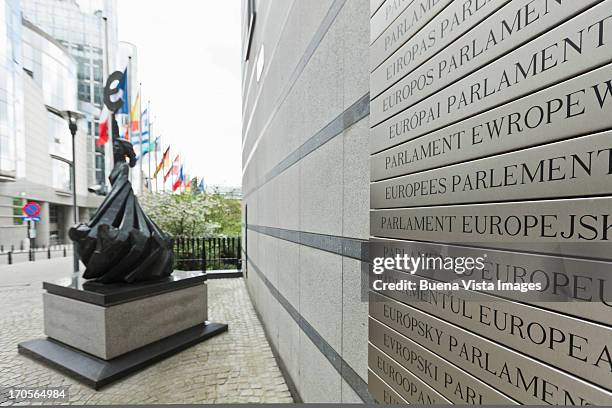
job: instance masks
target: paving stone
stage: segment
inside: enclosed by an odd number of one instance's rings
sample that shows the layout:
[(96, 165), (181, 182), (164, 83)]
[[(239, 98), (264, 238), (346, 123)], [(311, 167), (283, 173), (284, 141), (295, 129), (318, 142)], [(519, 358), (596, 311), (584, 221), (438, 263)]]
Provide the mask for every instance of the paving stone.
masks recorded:
[[(64, 272), (50, 271), (49, 264), (56, 268), (58, 263), (48, 264), (44, 261), (22, 264), (28, 271), (28, 281), (13, 285), (0, 285), (0, 333), (0, 385), (5, 386), (52, 387), (69, 386), (69, 404), (87, 405), (156, 404), (180, 403), (189, 404), (258, 402), (263, 403), (285, 403), (292, 402), (286, 385), (273, 357), (261, 325), (252, 306), (242, 279), (221, 279), (208, 281), (210, 320), (229, 323), (228, 332), (208, 340), (106, 387), (97, 392), (58, 372), (23, 356), (17, 354), (17, 343), (43, 336), (42, 303), (42, 281), (59, 277)], [(0, 399), (0, 406), (14, 405), (16, 401)], [(0, 283), (4, 282), (3, 271), (0, 266)], [(65, 270), (70, 271), (70, 259), (65, 265)], [(19, 404), (41, 404), (25, 401)]]

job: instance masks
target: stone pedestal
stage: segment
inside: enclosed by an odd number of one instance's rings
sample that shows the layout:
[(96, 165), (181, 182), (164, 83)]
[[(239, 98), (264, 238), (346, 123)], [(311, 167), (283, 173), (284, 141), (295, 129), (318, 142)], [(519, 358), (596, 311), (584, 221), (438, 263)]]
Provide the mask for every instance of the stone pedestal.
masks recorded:
[(43, 294), (44, 314), (44, 332), (49, 337), (21, 343), (18, 348), (20, 353), (39, 359), (97, 389), (130, 373), (178, 352), (194, 344), (227, 330), (227, 325), (208, 322), (206, 275), (198, 272), (177, 272), (166, 280), (155, 283), (103, 285), (92, 283), (61, 285), (46, 282), (42, 285), (47, 292)]

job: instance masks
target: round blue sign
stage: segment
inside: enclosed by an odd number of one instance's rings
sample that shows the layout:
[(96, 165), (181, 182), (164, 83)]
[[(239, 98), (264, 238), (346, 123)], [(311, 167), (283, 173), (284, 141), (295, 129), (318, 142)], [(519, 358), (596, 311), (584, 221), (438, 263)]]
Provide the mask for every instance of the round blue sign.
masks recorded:
[(22, 210), (24, 215), (31, 217), (34, 217), (39, 215), (41, 210), (41, 208), (39, 204), (35, 202), (28, 202), (23, 206)]

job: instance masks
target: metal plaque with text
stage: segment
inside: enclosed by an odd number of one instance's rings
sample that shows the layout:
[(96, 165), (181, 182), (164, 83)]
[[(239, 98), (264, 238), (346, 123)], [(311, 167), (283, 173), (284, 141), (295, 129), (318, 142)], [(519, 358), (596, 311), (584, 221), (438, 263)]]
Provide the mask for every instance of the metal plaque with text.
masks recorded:
[[(376, 108), (383, 105), (384, 94), (371, 102), (370, 123), (374, 125), (371, 137), (371, 152), (375, 153), (451, 124), (468, 116), (477, 114), (603, 65), (612, 61), (612, 0), (605, 1), (561, 25), (536, 38), (531, 42), (507, 54), (485, 68), (476, 71), (460, 81), (446, 87), (431, 97), (413, 105), (387, 120), (377, 125), (390, 111), (380, 114), (384, 108)], [(399, 112), (405, 104), (394, 103), (394, 109)], [(395, 93), (394, 96), (401, 97), (401, 93)]]
[(612, 65), (607, 65), (554, 86), (444, 128), (375, 155), (371, 156), (371, 169), (372, 181), (408, 174), (456, 163), (565, 139), (578, 135), (593, 133), (612, 128), (612, 115), (606, 114), (612, 107)]
[[(382, 33), (370, 46), (370, 70), (373, 70), (392, 54), (434, 17), (449, 4), (454, 0), (413, 0), (403, 11)], [(372, 19), (372, 24), (378, 24), (374, 20), (378, 13)], [(378, 31), (377, 26), (374, 26), (374, 32)]]
[[(463, 279), (471, 279), (481, 282), (507, 282), (520, 284), (531, 283), (539, 283), (541, 287), (540, 291), (512, 292), (502, 291), (497, 288), (482, 288), (483, 292), (500, 297), (579, 318), (587, 317), (591, 321), (598, 322), (612, 327), (612, 262), (552, 256), (461, 246), (422, 242), (384, 239), (372, 239), (369, 248), (370, 263), (376, 258), (407, 256), (417, 259), (424, 259), (428, 257), (435, 261), (422, 265), (414, 274), (444, 282), (451, 282)], [(440, 263), (434, 263), (437, 258), (454, 259), (475, 259), (484, 258), (484, 268), (466, 267), (459, 270), (446, 268)]]
[(514, 201), (550, 198), (563, 198), (597, 196), (612, 194), (612, 131), (596, 134), (469, 162), (449, 166), (379, 182), (372, 183), (370, 191), (371, 208), (392, 208), (471, 203), (485, 203), (503, 201)]
[(566, 256), (585, 257), (608, 260), (612, 259), (611, 243), (612, 237), (612, 197), (559, 200), (533, 201), (487, 204), (411, 208), (407, 209), (375, 210), (370, 211), (370, 228), (372, 236), (422, 241), (477, 245), (486, 248), (497, 248)]
[(397, 331), (441, 357), (464, 369), (523, 404), (593, 405), (606, 405), (612, 403), (612, 393), (515, 351), (510, 350), (503, 345), (488, 340), (459, 327), (422, 312), (412, 307), (375, 293), (370, 293), (370, 316)]

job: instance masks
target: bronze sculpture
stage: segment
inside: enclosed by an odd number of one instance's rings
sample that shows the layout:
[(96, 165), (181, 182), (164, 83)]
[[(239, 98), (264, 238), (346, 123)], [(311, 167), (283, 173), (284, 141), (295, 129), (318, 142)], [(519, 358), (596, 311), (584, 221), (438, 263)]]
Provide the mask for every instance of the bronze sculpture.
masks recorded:
[(136, 157), (131, 143), (118, 138), (119, 130), (114, 115), (111, 115), (113, 134), (113, 148), (114, 166), (109, 178), (112, 188), (108, 195), (87, 224), (78, 224), (70, 229), (69, 235), (78, 250), (79, 257), (86, 267), (83, 277), (103, 284), (123, 282), (130, 283), (163, 279), (171, 275), (173, 259), (172, 241), (142, 210), (134, 193), (129, 178), (130, 167), (135, 167)]

